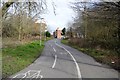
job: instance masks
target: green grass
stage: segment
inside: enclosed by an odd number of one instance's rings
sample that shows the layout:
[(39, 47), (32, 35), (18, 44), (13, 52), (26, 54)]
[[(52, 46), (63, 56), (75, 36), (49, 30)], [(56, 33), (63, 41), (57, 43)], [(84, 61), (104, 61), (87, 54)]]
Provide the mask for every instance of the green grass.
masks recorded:
[(69, 45), (69, 41), (67, 40), (62, 39), (64, 40), (60, 41), (64, 44), (65, 44)]
[[(120, 65), (118, 65), (120, 60), (120, 59), (117, 52), (116, 52), (112, 50), (97, 50), (93, 48), (80, 48), (80, 47), (76, 45), (70, 44), (68, 40), (63, 40), (61, 41), (64, 45), (65, 44), (77, 49), (78, 50), (88, 55), (89, 55), (95, 59), (95, 60), (104, 64), (110, 65), (112, 67), (118, 70), (119, 72), (120, 70)], [(113, 60), (115, 63), (112, 63)]]
[(42, 46), (40, 46), (40, 42), (38, 41), (33, 41), (33, 42), (26, 44), (18, 46), (14, 48), (6, 48), (2, 50), (2, 61), (3, 59), (2, 63), (3, 61), (2, 67), (2, 71), (3, 69), (2, 74), (3, 78), (7, 77), (23, 69), (29, 65), (38, 57), (39, 57), (44, 47), (44, 41), (42, 41)]

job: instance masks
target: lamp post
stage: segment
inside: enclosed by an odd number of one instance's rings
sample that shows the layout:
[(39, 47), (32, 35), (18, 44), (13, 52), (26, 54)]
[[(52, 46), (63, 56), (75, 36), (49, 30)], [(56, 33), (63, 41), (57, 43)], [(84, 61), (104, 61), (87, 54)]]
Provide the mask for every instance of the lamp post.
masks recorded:
[(41, 47), (41, 42), (42, 36), (41, 38), (42, 35), (41, 34), (42, 30), (41, 32), (42, 23), (40, 23), (40, 45)]
[(46, 33), (45, 32), (47, 31), (47, 27), (46, 22), (44, 18), (41, 18), (41, 23), (45, 24), (42, 26), (42, 28), (45, 34), (44, 35), (44, 40), (46, 40)]
[[(43, 23), (47, 24), (46, 23), (44, 20), (44, 18), (40, 18), (40, 22), (38, 22), (40, 23), (39, 27), (40, 31), (40, 37), (39, 35), (40, 39), (40, 47), (42, 44), (42, 30), (44, 30), (43, 26), (44, 28)], [(47, 28), (47, 26), (45, 26), (45, 31)], [(37, 21), (38, 21), (37, 19), (36, 22), (34, 23), (38, 23)], [(44, 36), (46, 37), (46, 35)], [(46, 38), (44, 39), (46, 40)]]
[(39, 18), (41, 19), (40, 26), (40, 47), (42, 44), (41, 45), (42, 36), (42, 30), (43, 24), (42, 26), (44, 18)]
[[(40, 36), (39, 34), (40, 40), (40, 47), (42, 44), (41, 45), (42, 40), (41, 42), (42, 36), (41, 38), (42, 34), (41, 35), (42, 31), (41, 29), (42, 25), (42, 19), (44, 18), (39, 18), (41, 19), (39, 28), (40, 30)], [(39, 23), (37, 19), (35, 23)]]
[[(47, 37), (46, 35), (47, 29), (47, 25), (46, 25), (45, 26), (45, 41)], [(45, 21), (45, 25), (46, 23)]]

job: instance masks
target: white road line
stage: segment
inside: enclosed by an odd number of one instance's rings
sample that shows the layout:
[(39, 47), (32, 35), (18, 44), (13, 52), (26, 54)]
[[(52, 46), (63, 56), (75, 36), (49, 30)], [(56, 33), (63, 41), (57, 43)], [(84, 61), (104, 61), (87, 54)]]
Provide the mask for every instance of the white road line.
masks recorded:
[[(13, 77), (14, 78), (15, 78), (20, 75), (25, 75), (21, 78), (39, 78), (39, 75), (41, 79), (42, 78), (44, 77), (41, 75), (40, 76), (41, 71), (35, 70), (30, 70), (24, 73), (19, 74)], [(31, 75), (30, 72), (34, 72), (35, 73)]]
[(82, 80), (82, 78), (79, 66), (77, 62), (73, 56), (67, 49), (62, 46), (58, 45), (60, 44), (55, 43), (56, 45), (62, 48), (67, 52), (69, 53), (73, 60), (76, 66), (77, 71), (78, 75), (78, 78), (81, 78)]
[(26, 74), (30, 72), (28, 70), (27, 72), (19, 74), (18, 74), (12, 78), (15, 78), (20, 75), (25, 75), (21, 78), (24, 78), (28, 75)]
[[(15, 78), (20, 75), (22, 75), (26, 76), (26, 74), (23, 73), (19, 74), (18, 74), (12, 78)], [(23, 78), (23, 77), (22, 76), (22, 78)], [(11, 80), (12, 80), (12, 79), (11, 78)]]
[(53, 49), (56, 53), (56, 50), (53, 46)]
[(53, 68), (54, 68), (56, 63), (57, 57), (57, 55), (55, 55), (55, 59), (53, 64), (52, 67)]

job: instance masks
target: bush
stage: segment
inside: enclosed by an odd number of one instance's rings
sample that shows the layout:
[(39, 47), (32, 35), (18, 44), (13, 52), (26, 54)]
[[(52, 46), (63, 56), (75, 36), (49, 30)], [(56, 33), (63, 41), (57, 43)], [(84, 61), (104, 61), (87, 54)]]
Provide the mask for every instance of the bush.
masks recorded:
[(5, 37), (16, 37), (14, 36), (18, 34), (18, 33), (17, 29), (11, 26), (11, 24), (6, 24), (2, 25), (4, 26), (2, 29), (2, 36)]

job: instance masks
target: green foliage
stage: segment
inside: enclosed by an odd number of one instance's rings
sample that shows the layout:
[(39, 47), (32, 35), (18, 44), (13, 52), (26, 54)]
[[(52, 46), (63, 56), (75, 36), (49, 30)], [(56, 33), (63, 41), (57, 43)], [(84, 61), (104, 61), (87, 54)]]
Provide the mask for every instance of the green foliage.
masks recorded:
[[(75, 33), (73, 34), (72, 35), (78, 38), (83, 38), (75, 36), (79, 34), (79, 36), (84, 36), (84, 41), (80, 42), (82, 40), (77, 41), (78, 43), (78, 44), (73, 41), (71, 41), (77, 45), (81, 44), (84, 45), (79, 47), (83, 47), (87, 45), (90, 47), (95, 48), (98, 46), (101, 48), (106, 49), (112, 49), (116, 51), (117, 51), (120, 44), (119, 41), (120, 40), (119, 37), (119, 22), (118, 18), (120, 13), (119, 14), (117, 9), (118, 9), (117, 5), (113, 5), (115, 4), (112, 2), (108, 3), (103, 2), (99, 3), (95, 4), (97, 5), (90, 5), (94, 7), (90, 8), (89, 8), (86, 6), (85, 10), (82, 11), (82, 13), (78, 13), (78, 18), (76, 18), (74, 23), (72, 25), (72, 31), (70, 30), (68, 31)], [(76, 5), (80, 5), (80, 3), (76, 4), (75, 5), (77, 10), (78, 9), (79, 11), (79, 6), (76, 6)], [(68, 35), (71, 36), (71, 34)], [(117, 2), (116, 4), (118, 4)], [(84, 5), (83, 7), (85, 7)], [(73, 40), (72, 38), (71, 40)], [(89, 6), (89, 3), (88, 4)]]
[(62, 31), (62, 35), (65, 35), (66, 31), (66, 28), (63, 28)]
[[(68, 42), (63, 41), (66, 43), (73, 47), (78, 49), (78, 50), (82, 51), (87, 54), (93, 57), (97, 60), (104, 63), (108, 64), (117, 69), (120, 69), (120, 65), (119, 67), (118, 65), (120, 61), (119, 54), (120, 56), (120, 38), (119, 31), (120, 33), (120, 28), (119, 24), (120, 24), (119, 18), (120, 12), (118, 11), (120, 8), (119, 4), (120, 2), (120, 1), (118, 2), (102, 2), (95, 4), (97, 5), (91, 5), (90, 3), (91, 8), (88, 7), (89, 3), (88, 4), (83, 6), (84, 8), (84, 9), (81, 14), (80, 7), (81, 3), (78, 2), (78, 3), (74, 5), (75, 10), (78, 10), (78, 15), (76, 19), (75, 19), (73, 24), (70, 26), (72, 30), (69, 30), (69, 35), (70, 38)], [(75, 33), (71, 36), (73, 36), (75, 37), (70, 37), (71, 35), (70, 32), (71, 33)], [(83, 36), (85, 37), (79, 37), (75, 35)], [(110, 62), (112, 61), (116, 62), (113, 64)]]
[(3, 62), (2, 66), (3, 72), (2, 70), (3, 77), (7, 77), (21, 70), (22, 69), (23, 69), (27, 66), (31, 64), (39, 55), (40, 57), (40, 54), (42, 51), (44, 47), (44, 42), (42, 42), (42, 46), (40, 46), (40, 42), (38, 41), (34, 41), (28, 44), (23, 45), (15, 47), (16, 48), (7, 48), (3, 49), (2, 53), (3, 52), (2, 58)]
[(45, 35), (46, 33), (46, 37), (50, 37), (51, 35), (49, 31), (46, 31)]

